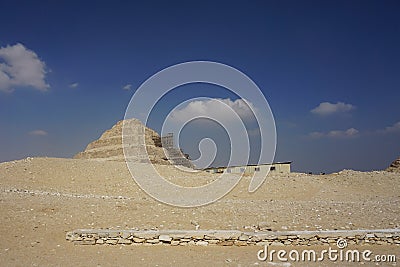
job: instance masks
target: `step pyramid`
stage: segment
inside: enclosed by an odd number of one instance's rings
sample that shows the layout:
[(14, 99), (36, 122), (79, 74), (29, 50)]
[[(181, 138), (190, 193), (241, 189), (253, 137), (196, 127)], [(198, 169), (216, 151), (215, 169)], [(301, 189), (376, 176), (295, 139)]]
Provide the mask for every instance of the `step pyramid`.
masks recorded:
[[(105, 131), (100, 137), (100, 138), (88, 144), (85, 150), (76, 154), (73, 158), (78, 159), (92, 159), (118, 161), (148, 162), (149, 159), (152, 164), (168, 165), (172, 164), (177, 165), (182, 165), (189, 168), (194, 168), (194, 166), (188, 158), (184, 155), (180, 149), (168, 145), (164, 149), (162, 145), (162, 140), (158, 133), (142, 124), (139, 120), (136, 119), (120, 120), (110, 129)], [(124, 137), (125, 143), (124, 145), (122, 141), (123, 125), (125, 128)], [(125, 158), (123, 145), (129, 152)], [(142, 139), (145, 143), (141, 142)]]

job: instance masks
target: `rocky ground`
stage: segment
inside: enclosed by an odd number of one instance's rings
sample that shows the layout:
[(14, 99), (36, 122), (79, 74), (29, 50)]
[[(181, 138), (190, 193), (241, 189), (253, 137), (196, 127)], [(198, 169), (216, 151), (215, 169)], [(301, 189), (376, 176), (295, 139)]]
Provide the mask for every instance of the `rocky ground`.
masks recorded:
[[(2, 221), (0, 228), (2, 239), (0, 246), (1, 265), (25, 266), (30, 265), (75, 265), (82, 266), (105, 265), (139, 266), (204, 265), (228, 266), (271, 265), (257, 260), (257, 247), (222, 247), (112, 246), (76, 246), (65, 240), (66, 232), (79, 228), (146, 229), (203, 229), (227, 229), (254, 230), (261, 224), (272, 231), (287, 230), (380, 229), (389, 228), (400, 228), (400, 173), (383, 171), (366, 173), (346, 170), (339, 173), (327, 175), (310, 175), (297, 173), (269, 176), (264, 184), (254, 193), (247, 193), (250, 177), (244, 177), (235, 189), (216, 203), (197, 208), (178, 208), (162, 204), (152, 199), (137, 186), (123, 162), (104, 161), (80, 159), (28, 158), (24, 160), (0, 163), (0, 209)], [(218, 177), (207, 173), (190, 174), (175, 170), (172, 166), (158, 166), (159, 170), (174, 183), (188, 185), (198, 185), (212, 181)], [(370, 246), (375, 252), (397, 254), (399, 259), (399, 246)], [(295, 266), (306, 266), (310, 264), (291, 263)]]

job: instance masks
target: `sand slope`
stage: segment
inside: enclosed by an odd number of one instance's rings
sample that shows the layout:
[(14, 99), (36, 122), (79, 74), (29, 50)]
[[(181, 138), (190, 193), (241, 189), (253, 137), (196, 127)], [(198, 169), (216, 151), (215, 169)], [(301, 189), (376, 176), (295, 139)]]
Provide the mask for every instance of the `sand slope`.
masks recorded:
[[(124, 162), (102, 161), (83, 159), (29, 158), (24, 160), (0, 163), (0, 179), (1, 197), (0, 206), (1, 218), (0, 231), (2, 238), (0, 248), (3, 265), (68, 265), (73, 262), (83, 266), (100, 264), (113, 265), (120, 259), (119, 263), (128, 266), (133, 265), (130, 259), (151, 265), (151, 261), (158, 257), (154, 252), (158, 252), (160, 258), (175, 259), (177, 264), (189, 263), (194, 254), (203, 255), (196, 261), (197, 265), (210, 264), (214, 261), (204, 254), (211, 253), (217, 255), (215, 259), (223, 265), (236, 266), (242, 259), (247, 264), (256, 262), (256, 248), (182, 248), (173, 249), (141, 248), (130, 247), (122, 250), (108, 247), (76, 248), (65, 240), (65, 232), (80, 228), (106, 228), (171, 229), (194, 229), (193, 222), (199, 223), (201, 229), (254, 229), (261, 221), (273, 230), (358, 229), (400, 228), (400, 174), (382, 171), (365, 173), (353, 171), (343, 171), (337, 174), (318, 176), (294, 173), (287, 175), (270, 176), (257, 192), (251, 194), (247, 192), (250, 177), (244, 177), (237, 187), (224, 198), (213, 204), (198, 208), (177, 208), (162, 204), (154, 200), (142, 191), (134, 182)], [(159, 170), (175, 183), (187, 185), (200, 185), (211, 181), (218, 177), (205, 173), (189, 174), (178, 171), (173, 166), (158, 166)], [(231, 254), (242, 255), (238, 261), (224, 261)], [(161, 261), (160, 265), (172, 265)]]

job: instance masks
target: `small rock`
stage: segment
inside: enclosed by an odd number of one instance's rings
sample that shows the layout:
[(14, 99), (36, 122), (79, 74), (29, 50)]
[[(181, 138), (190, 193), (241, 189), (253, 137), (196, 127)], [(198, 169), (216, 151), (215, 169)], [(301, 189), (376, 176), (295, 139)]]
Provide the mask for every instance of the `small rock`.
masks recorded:
[(234, 241), (234, 244), (237, 246), (247, 246), (247, 242), (245, 241)]
[(163, 242), (168, 242), (168, 243), (172, 241), (172, 238), (170, 236), (166, 235), (160, 235), (158, 239)]
[(245, 234), (242, 234), (239, 238), (240, 241), (245, 241), (249, 240), (249, 236)]
[(201, 246), (207, 246), (208, 244), (208, 242), (206, 241), (198, 241), (197, 240), (196, 245)]
[(147, 242), (145, 243), (156, 244), (160, 242), (158, 239), (150, 239), (145, 241)]
[(134, 237), (133, 239), (132, 237), (132, 241), (136, 243), (142, 243), (146, 240), (143, 238), (138, 238)]
[(106, 244), (109, 244), (114, 245), (118, 243), (118, 240), (116, 239), (108, 239), (107, 241), (106, 239)]
[(121, 234), (121, 237), (125, 239), (128, 239), (131, 235), (131, 233), (127, 231), (123, 231)]
[(218, 245), (225, 246), (232, 246), (233, 245), (233, 241), (222, 241), (218, 243)]
[(130, 244), (133, 242), (131, 240), (127, 239), (120, 238), (119, 240), (118, 238), (118, 244)]

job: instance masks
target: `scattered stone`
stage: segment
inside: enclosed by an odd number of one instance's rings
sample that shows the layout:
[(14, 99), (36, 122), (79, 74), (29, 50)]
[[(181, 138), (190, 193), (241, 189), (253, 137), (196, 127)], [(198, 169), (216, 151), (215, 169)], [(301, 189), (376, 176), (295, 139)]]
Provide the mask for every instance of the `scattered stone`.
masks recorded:
[(119, 239), (118, 240), (118, 244), (131, 244), (132, 242), (132, 241), (128, 239), (121, 238)]
[(204, 239), (204, 234), (194, 234), (192, 237), (193, 239), (200, 240)]
[(241, 241), (245, 241), (249, 240), (249, 236), (245, 234), (241, 234), (243, 235), (240, 235), (239, 240)]
[(222, 242), (218, 243), (218, 245), (225, 246), (233, 246), (234, 242), (232, 241), (220, 241)]
[(170, 236), (166, 235), (160, 235), (158, 239), (163, 242), (168, 242), (168, 243), (172, 241), (172, 238)]
[(266, 222), (262, 222), (258, 223), (258, 229), (262, 231), (270, 231), (272, 230), (270, 224)]
[(108, 235), (108, 237), (112, 238), (116, 238), (119, 237), (119, 233), (115, 232), (110, 232)]
[(132, 240), (133, 242), (138, 243), (142, 243), (146, 240), (143, 238), (139, 238), (133, 237)]
[(149, 239), (145, 241), (147, 242), (145, 243), (156, 244), (160, 242), (158, 239)]
[[(354, 233), (340, 232), (336, 235), (328, 232), (324, 232), (313, 234), (283, 235), (279, 235), (263, 232), (219, 231), (220, 230), (206, 231), (146, 231), (132, 230), (119, 232), (111, 229), (108, 233), (104, 230), (97, 231), (80, 230), (73, 232), (67, 232), (66, 239), (77, 245), (109, 244), (113, 245), (118, 244), (141, 244), (145, 245), (162, 244), (170, 244), (174, 246), (180, 245), (184, 246), (188, 245), (207, 246), (205, 245), (236, 246), (258, 245), (261, 246), (267, 245), (278, 246), (301, 245), (334, 245), (339, 238), (345, 238), (349, 245), (375, 244), (380, 245), (394, 245), (400, 243), (400, 233), (395, 231), (380, 233), (380, 232), (364, 234), (362, 231)], [(36, 244), (32, 242), (32, 247)]]
[(247, 242), (245, 241), (234, 241), (234, 244), (237, 246), (247, 246)]
[(147, 239), (153, 239), (158, 238), (159, 234), (154, 231), (150, 231), (152, 232), (142, 232), (136, 235), (135, 233), (136, 238), (137, 237)]
[(127, 231), (123, 231), (121, 234), (121, 237), (125, 239), (128, 239), (131, 235), (131, 233)]
[(171, 246), (176, 246), (180, 244), (180, 242), (176, 240), (172, 241), (171, 242)]
[(106, 239), (106, 244), (114, 245), (118, 243), (118, 240), (116, 239), (108, 239), (107, 241)]
[(197, 240), (196, 245), (201, 246), (207, 246), (208, 244), (208, 242), (206, 241), (198, 241)]

